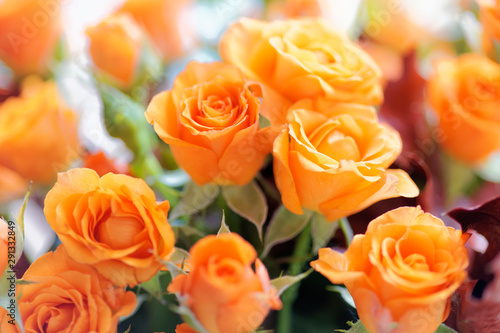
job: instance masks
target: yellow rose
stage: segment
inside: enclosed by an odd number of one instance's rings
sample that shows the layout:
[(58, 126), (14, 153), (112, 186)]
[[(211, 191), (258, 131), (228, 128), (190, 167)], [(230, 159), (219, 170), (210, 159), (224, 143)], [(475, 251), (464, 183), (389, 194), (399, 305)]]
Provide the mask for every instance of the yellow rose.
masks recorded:
[(293, 20), (266, 22), (249, 19), (243, 19), (231, 26), (222, 38), (220, 44), (220, 52), (224, 61), (238, 66), (249, 79), (256, 80), (264, 84), (264, 105), (270, 105), (261, 112), (273, 123), (285, 122), (286, 101), (293, 103), (304, 98), (324, 97), (339, 102), (350, 102), (364, 104), (380, 104), (383, 99), (380, 70), (368, 54), (344, 36), (330, 29), (324, 20), (318, 19)]

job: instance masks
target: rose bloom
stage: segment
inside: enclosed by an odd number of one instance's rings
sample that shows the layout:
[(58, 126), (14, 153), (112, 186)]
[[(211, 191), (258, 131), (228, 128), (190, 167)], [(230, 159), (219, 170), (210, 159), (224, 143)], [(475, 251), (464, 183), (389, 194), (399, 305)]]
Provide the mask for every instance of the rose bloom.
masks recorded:
[(493, 152), (500, 148), (500, 113), (498, 109), (500, 101), (500, 65), (479, 54), (465, 54), (455, 59), (441, 61), (436, 67), (436, 72), (429, 80), (427, 90), (430, 104), (438, 116), (439, 120), (439, 131), (436, 136), (436, 140), (453, 156), (467, 163), (472, 164), (482, 162)]
[(46, 196), (44, 211), (47, 220), (66, 248), (69, 255), (77, 261), (92, 265), (105, 277), (111, 280), (118, 286), (134, 286), (151, 278), (162, 266), (158, 259), (168, 260), (174, 250), (174, 237), (172, 229), (167, 222), (168, 201), (157, 203), (154, 193), (143, 180), (128, 176), (109, 173), (100, 178), (94, 170), (80, 168), (59, 174), (58, 181)]
[(382, 102), (383, 96), (380, 70), (368, 54), (346, 37), (330, 29), (326, 22), (320, 19), (291, 20), (266, 22), (249, 19), (243, 19), (231, 26), (222, 38), (220, 44), (220, 52), (224, 61), (238, 66), (248, 78), (256, 80), (264, 84), (264, 103), (268, 102), (271, 106), (264, 111), (263, 115), (270, 119), (272, 124), (285, 121), (283, 98), (293, 103), (304, 98), (324, 97), (340, 102), (352, 102), (364, 104), (378, 104)]
[(127, 13), (133, 16), (137, 23), (145, 30), (160, 52), (165, 60), (181, 56), (195, 46), (195, 35), (194, 26), (189, 25), (190, 20), (187, 16), (193, 3), (192, 0), (127, 0), (123, 6), (119, 9), (118, 13)]
[(4, 307), (0, 307), (0, 332), (5, 333), (21, 333), (21, 331), (16, 321), (12, 319), (9, 315), (9, 313)]
[[(252, 332), (259, 327), (271, 309), (281, 309), (281, 302), (274, 287), (270, 283), (269, 277), (265, 267), (257, 258), (256, 252), (252, 246), (240, 236), (234, 234), (209, 235), (197, 242), (190, 250), (192, 271), (187, 275), (181, 274), (174, 278), (168, 288), (169, 292), (177, 294), (179, 298), (183, 299), (201, 324), (207, 331), (213, 333)], [(255, 262), (255, 273), (251, 265)]]
[(136, 77), (142, 50), (143, 38), (140, 28), (130, 15), (125, 14), (113, 15), (107, 18), (97, 25), (93, 27), (88, 28), (86, 32), (90, 39), (90, 54), (95, 67), (99, 73), (121, 89), (127, 89), (131, 87)]
[(273, 153), (274, 157), (274, 176), (285, 207), (295, 214), (304, 214), (301, 207), (321, 212), (330, 222), (360, 211), (378, 201), (399, 196), (414, 197), (418, 195), (419, 190), (405, 171), (388, 169), (401, 152), (402, 144), (399, 133), (387, 125), (379, 123), (374, 107), (356, 104), (337, 103), (322, 99), (316, 100), (303, 100), (295, 104), (289, 109), (288, 128), (282, 131), (274, 143)]
[(0, 165), (0, 204), (10, 201), (19, 197), (28, 190), (29, 182), (21, 177), (20, 175), (6, 167)]
[(0, 59), (8, 65), (17, 75), (22, 76), (29, 74), (46, 72), (50, 61), (54, 55), (60, 36), (61, 29), (60, 22), (60, 15), (59, 1), (47, 0), (4, 0), (0, 2)]
[(311, 266), (335, 284), (345, 284), (355, 303), (360, 320), (370, 333), (390, 333), (434, 332), (447, 317), (450, 311), (450, 297), (466, 277), (468, 262), (467, 250), (463, 245), (468, 237), (462, 236), (461, 232), (450, 227), (446, 227), (442, 221), (416, 207), (402, 207), (383, 214), (369, 223), (365, 235), (356, 235), (346, 252), (342, 254), (328, 248), (319, 249), (319, 260), (312, 262)]
[(129, 174), (129, 169), (128, 165), (119, 163), (114, 160), (107, 157), (102, 151), (99, 151), (95, 153), (89, 153), (84, 156), (82, 168), (93, 169), (101, 177), (110, 172), (117, 174)]
[[(0, 104), (0, 167), (10, 169), (11, 173), (17, 174), (20, 178), (37, 182), (48, 183), (54, 180), (57, 172), (67, 168), (75, 159), (79, 158), (79, 147), (77, 117), (65, 104), (58, 92), (55, 81), (42, 82), (38, 77), (30, 76), (21, 83), (21, 95), (17, 97), (10, 97), (4, 103)], [(21, 181), (14, 176), (10, 185), (14, 188)]]
[(108, 280), (104, 278), (90, 265), (79, 263), (70, 258), (61, 244), (55, 252), (50, 252), (37, 259), (28, 269), (23, 276), (23, 280), (33, 282), (28, 284), (21, 284), (17, 286), (20, 298), (18, 302), (20, 312), (26, 333), (58, 333), (62, 332), (83, 333), (91, 332), (102, 333), (116, 333), (119, 318), (132, 312), (136, 303), (136, 295), (131, 291), (127, 291), (123, 288), (117, 288)]
[(500, 0), (476, 0), (480, 7), (480, 20), (483, 27), (483, 31), (487, 38), (491, 38), (496, 40), (500, 40)]
[(243, 185), (251, 181), (262, 165), (265, 157), (271, 150), (275, 135), (272, 128), (259, 129), (260, 86), (247, 83), (238, 67), (217, 62), (211, 63), (190, 62), (182, 73), (176, 78), (172, 90), (163, 92), (155, 96), (148, 107), (145, 116), (161, 139), (169, 144), (176, 162), (186, 171), (197, 184), (214, 183), (224, 185)]

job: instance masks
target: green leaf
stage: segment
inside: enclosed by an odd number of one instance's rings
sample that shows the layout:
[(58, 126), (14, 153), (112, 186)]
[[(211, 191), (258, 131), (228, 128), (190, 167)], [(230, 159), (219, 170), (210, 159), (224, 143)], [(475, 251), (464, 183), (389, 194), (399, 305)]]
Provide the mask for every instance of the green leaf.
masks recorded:
[(164, 274), (166, 274), (167, 273), (163, 271), (159, 271), (158, 273), (154, 275), (151, 279), (138, 285), (138, 287), (143, 289), (147, 291), (151, 296), (155, 297), (158, 301), (162, 302), (162, 294), (166, 292), (162, 288), (160, 282), (160, 276)]
[(356, 308), (354, 301), (352, 297), (346, 288), (341, 286), (333, 285), (335, 286), (328, 286), (326, 289), (330, 291), (337, 292), (338, 292), (345, 302), (347, 303), (354, 308)]
[(305, 211), (303, 215), (297, 215), (292, 213), (283, 206), (280, 206), (277, 210), (271, 220), (267, 229), (264, 241), (264, 246), (261, 257), (265, 257), (273, 246), (291, 239), (297, 235), (306, 226), (312, 215), (312, 211)]
[(202, 210), (210, 205), (215, 199), (219, 193), (219, 189), (218, 185), (210, 184), (202, 186), (197, 185), (192, 182), (187, 185), (177, 206), (173, 209), (168, 218), (171, 221), (185, 215), (191, 215), (196, 213)]
[(265, 196), (257, 184), (253, 181), (243, 186), (227, 186), (222, 188), (222, 193), (229, 207), (236, 213), (253, 223), (257, 229), (261, 242), (262, 240), (262, 228), (267, 216), (268, 208)]
[(280, 295), (289, 288), (300, 281), (307, 277), (313, 270), (312, 268), (307, 271), (298, 275), (294, 276), (282, 276), (271, 280), (271, 284), (277, 289), (278, 293), (278, 295)]
[(185, 323), (195, 330), (200, 333), (209, 333), (198, 320), (195, 315), (186, 304), (186, 302), (183, 297), (177, 295), (178, 301), (179, 299), (180, 306), (176, 307), (172, 307), (172, 311), (173, 311), (179, 314)]
[(338, 330), (341, 332), (360, 333), (370, 333), (363, 325), (361, 321), (357, 321), (359, 322), (354, 323), (349, 330), (345, 331), (346, 330)]
[(158, 141), (151, 127), (144, 116), (145, 110), (143, 106), (132, 99), (128, 96), (117, 89), (105, 83), (100, 82), (99, 87), (103, 103), (104, 111), (104, 120), (107, 131), (112, 137), (120, 138), (135, 155), (136, 157), (143, 156), (152, 151), (155, 146), (157, 145)]
[(231, 232), (229, 228), (225, 222), (225, 217), (224, 210), (222, 214), (221, 224), (220, 228), (217, 234), (218, 235), (228, 233), (230, 234)]
[(344, 235), (347, 247), (350, 245), (354, 236), (353, 230), (352, 229), (348, 220), (344, 217), (345, 218), (341, 218), (338, 223)]
[(458, 332), (454, 330), (444, 324), (441, 324), (435, 332), (436, 333), (456, 333)]
[(317, 254), (318, 250), (326, 245), (331, 238), (332, 238), (339, 227), (338, 221), (332, 222), (328, 222), (323, 214), (315, 213), (311, 220), (311, 231), (313, 243), (313, 253)]

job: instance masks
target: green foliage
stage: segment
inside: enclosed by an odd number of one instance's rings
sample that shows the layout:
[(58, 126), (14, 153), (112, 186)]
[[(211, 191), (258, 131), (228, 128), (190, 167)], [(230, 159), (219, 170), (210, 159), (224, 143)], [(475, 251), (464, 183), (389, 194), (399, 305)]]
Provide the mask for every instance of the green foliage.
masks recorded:
[(313, 213), (310, 211), (305, 211), (303, 215), (297, 215), (292, 213), (283, 206), (280, 206), (277, 210), (270, 222), (264, 239), (264, 248), (260, 257), (265, 257), (273, 246), (291, 239), (301, 232), (308, 223)]
[(227, 186), (222, 188), (222, 193), (229, 207), (235, 212), (255, 225), (256, 226), (259, 236), (262, 242), (262, 228), (266, 220), (268, 209), (266, 199), (264, 194), (257, 184), (253, 181), (243, 186)]

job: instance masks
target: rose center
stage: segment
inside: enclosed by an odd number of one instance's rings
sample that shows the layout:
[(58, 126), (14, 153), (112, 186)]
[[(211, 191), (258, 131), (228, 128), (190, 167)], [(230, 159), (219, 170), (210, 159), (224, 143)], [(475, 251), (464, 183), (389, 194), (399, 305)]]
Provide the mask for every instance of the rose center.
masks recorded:
[(96, 227), (95, 234), (96, 240), (107, 245), (113, 249), (123, 249), (135, 245), (135, 236), (139, 234), (143, 228), (143, 223), (133, 216), (111, 216), (106, 219), (99, 221)]

